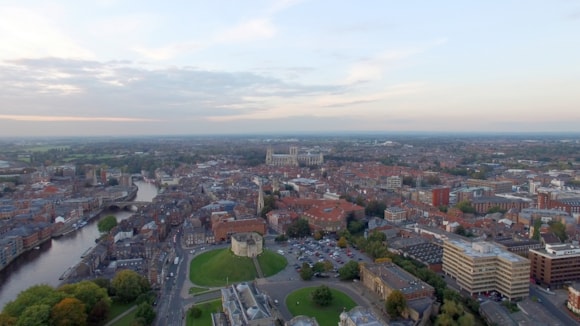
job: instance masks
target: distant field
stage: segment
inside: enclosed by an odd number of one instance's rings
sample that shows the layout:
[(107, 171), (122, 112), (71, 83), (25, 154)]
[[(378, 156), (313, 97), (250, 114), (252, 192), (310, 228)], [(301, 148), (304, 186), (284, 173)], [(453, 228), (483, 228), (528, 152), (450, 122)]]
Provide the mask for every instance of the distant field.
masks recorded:
[(287, 266), (287, 261), (285, 257), (269, 250), (264, 250), (263, 253), (258, 256), (258, 261), (261, 269), (265, 277), (271, 276), (277, 274)]
[(310, 287), (306, 288), (300, 289), (289, 294), (286, 300), (286, 305), (293, 316), (304, 315), (316, 318), (320, 326), (334, 326), (338, 324), (340, 313), (346, 309), (347, 311), (356, 306), (356, 303), (346, 294), (338, 290), (331, 288), (330, 289), (333, 295), (333, 301), (329, 306), (323, 307), (318, 306), (311, 300), (310, 295), (317, 287)]
[(71, 147), (69, 146), (55, 146), (47, 145), (45, 146), (37, 146), (24, 148), (24, 150), (34, 152), (45, 152), (54, 149), (68, 149)]
[(195, 285), (202, 286), (221, 286), (226, 285), (226, 281), (228, 284), (252, 280), (257, 277), (255, 268), (251, 259), (246, 257), (240, 257), (236, 256), (228, 249), (219, 249), (206, 252), (197, 256), (191, 261), (190, 270), (190, 279)]

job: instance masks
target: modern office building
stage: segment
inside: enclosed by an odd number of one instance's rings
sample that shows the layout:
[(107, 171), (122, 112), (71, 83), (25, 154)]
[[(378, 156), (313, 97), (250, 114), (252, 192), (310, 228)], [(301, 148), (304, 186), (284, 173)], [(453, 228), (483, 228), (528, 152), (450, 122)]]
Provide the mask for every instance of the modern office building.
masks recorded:
[(559, 287), (565, 284), (576, 281), (580, 281), (580, 247), (567, 244), (546, 244), (545, 248), (541, 249), (531, 249), (529, 252), (529, 257), (531, 264), (531, 277), (543, 285), (551, 287)]
[(460, 287), (471, 294), (483, 293), (495, 290), (510, 300), (526, 298), (529, 294), (530, 260), (503, 249), (491, 243), (485, 242), (470, 242), (459, 239), (448, 239), (444, 241), (443, 260), (443, 272), (455, 279)]

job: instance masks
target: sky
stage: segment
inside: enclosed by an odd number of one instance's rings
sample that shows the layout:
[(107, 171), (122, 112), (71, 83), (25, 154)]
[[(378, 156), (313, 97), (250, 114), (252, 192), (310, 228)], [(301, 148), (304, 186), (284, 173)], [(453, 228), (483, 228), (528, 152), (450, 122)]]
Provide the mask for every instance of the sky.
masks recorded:
[(344, 0), (170, 0), (166, 1), (134, 0), (53, 1), (1, 0), (0, 5), (0, 137), (31, 136), (167, 135), (383, 132), (580, 132), (580, 0), (399, 1), (389, 0), (348, 1)]

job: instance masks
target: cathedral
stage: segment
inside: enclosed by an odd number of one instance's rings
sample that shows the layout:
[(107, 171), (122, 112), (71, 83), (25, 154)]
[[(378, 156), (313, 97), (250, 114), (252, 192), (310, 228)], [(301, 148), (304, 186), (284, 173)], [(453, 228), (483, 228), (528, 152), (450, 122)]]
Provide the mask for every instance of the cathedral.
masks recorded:
[(298, 166), (301, 164), (309, 166), (318, 165), (322, 165), (323, 161), (323, 153), (316, 154), (312, 154), (308, 153), (304, 154), (298, 154), (298, 147), (294, 146), (290, 146), (289, 154), (274, 154), (271, 147), (268, 148), (266, 156), (266, 164), (276, 166)]

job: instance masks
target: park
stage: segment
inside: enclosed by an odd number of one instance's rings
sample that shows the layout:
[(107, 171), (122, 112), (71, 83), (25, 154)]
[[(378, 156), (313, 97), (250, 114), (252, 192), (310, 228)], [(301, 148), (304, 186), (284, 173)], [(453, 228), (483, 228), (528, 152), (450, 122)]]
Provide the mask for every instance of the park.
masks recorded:
[[(257, 269), (253, 258), (235, 255), (230, 248), (208, 250), (196, 256), (190, 263), (189, 278), (195, 289), (202, 289), (222, 287), (242, 282), (253, 281), (259, 278)], [(340, 312), (349, 310), (357, 305), (348, 295), (334, 288), (329, 288), (329, 301), (323, 304), (315, 302), (312, 293), (316, 291), (317, 287), (309, 286), (297, 289), (286, 294), (286, 298), (278, 303), (284, 305), (293, 316), (302, 316), (315, 317), (321, 326), (338, 324)], [(273, 276), (285, 269), (288, 263), (285, 256), (265, 248), (255, 259), (263, 277)], [(220, 300), (196, 304), (198, 320), (209, 318), (210, 313), (215, 312)], [(188, 316), (188, 325), (194, 322), (193, 316), (189, 312)]]

